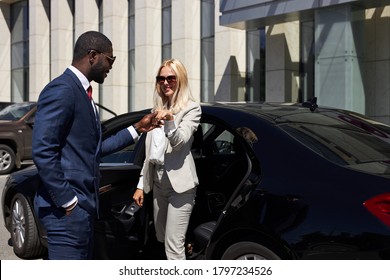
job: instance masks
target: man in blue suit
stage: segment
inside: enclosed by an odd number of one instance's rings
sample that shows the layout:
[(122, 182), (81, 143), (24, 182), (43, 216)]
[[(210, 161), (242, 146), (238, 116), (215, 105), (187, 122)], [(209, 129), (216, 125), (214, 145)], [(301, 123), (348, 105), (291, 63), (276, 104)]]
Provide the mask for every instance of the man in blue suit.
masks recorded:
[(92, 258), (93, 236), (93, 225), (98, 213), (99, 163), (101, 156), (119, 150), (136, 141), (140, 133), (153, 129), (152, 122), (153, 114), (147, 115), (139, 122), (119, 132), (115, 135), (103, 141), (98, 114), (94, 103), (88, 94), (91, 81), (103, 83), (115, 60), (111, 41), (100, 32), (90, 31), (81, 35), (75, 44), (72, 65), (67, 68), (64, 73), (52, 81), (44, 88), (39, 97), (33, 133), (33, 160), (37, 167), (43, 184), (38, 191), (34, 201), (38, 216), (47, 231), (48, 249), (48, 259), (88, 259)]

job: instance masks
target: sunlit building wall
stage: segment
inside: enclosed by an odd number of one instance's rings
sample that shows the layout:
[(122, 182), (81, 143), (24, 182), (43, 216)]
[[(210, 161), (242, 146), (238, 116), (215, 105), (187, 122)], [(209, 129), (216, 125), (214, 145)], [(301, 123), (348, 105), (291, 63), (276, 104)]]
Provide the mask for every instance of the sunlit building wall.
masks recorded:
[[(48, 82), (63, 72), (71, 62), (74, 42), (79, 35), (88, 30), (101, 31), (111, 39), (117, 60), (103, 85), (93, 84), (96, 101), (119, 114), (151, 107), (156, 72), (163, 59), (172, 57), (180, 59), (187, 66), (192, 92), (198, 101), (207, 102), (221, 101), (270, 102), (301, 102), (316, 97), (320, 106), (333, 106), (348, 109), (368, 115), (390, 125), (390, 0), (340, 0), (336, 1), (300, 0), (264, 0), (242, 1), (216, 0), (0, 0), (0, 77), (0, 101), (12, 101), (37, 100), (42, 89)], [(103, 119), (111, 116), (103, 112)]]

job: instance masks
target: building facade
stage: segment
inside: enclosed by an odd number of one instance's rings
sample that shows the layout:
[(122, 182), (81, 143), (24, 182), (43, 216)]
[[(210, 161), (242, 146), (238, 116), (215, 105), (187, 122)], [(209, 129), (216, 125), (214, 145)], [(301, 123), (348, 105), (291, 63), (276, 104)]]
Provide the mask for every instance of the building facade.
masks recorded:
[(306, 0), (114, 0), (0, 0), (0, 101), (10, 101), (37, 100), (41, 90), (48, 82), (63, 72), (71, 62), (74, 42), (79, 35), (88, 30), (101, 31), (111, 39), (117, 59), (103, 85), (93, 84), (96, 101), (118, 113), (142, 109), (152, 106), (153, 87), (157, 69), (164, 59), (174, 57), (179, 59), (187, 66), (192, 92), (200, 102), (233, 101), (257, 102), (262, 101), (300, 102), (317, 96), (319, 105), (340, 107), (368, 115), (379, 121), (390, 124), (390, 0), (334, 0), (330, 1)]
[(266, 31), (265, 79), (266, 83), (265, 92), (267, 101), (285, 101), (290, 102), (303, 101), (317, 96), (319, 105), (343, 108), (365, 114), (379, 121), (390, 124), (390, 10), (390, 0), (304, 0), (253, 0), (239, 1), (221, 0), (220, 7), (221, 12), (220, 25), (247, 31), (265, 27)]

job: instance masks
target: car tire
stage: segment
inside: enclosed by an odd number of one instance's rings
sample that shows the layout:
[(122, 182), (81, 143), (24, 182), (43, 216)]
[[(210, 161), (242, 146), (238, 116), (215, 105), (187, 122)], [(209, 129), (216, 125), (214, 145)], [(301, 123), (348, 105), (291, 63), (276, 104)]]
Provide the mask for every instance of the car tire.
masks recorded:
[(12, 201), (11, 208), (12, 221), (11, 230), (11, 239), (13, 247), (14, 252), (19, 258), (26, 259), (37, 258), (43, 255), (45, 249), (42, 245), (39, 238), (39, 234), (30, 205), (24, 196), (18, 193), (14, 197)]
[(14, 169), (16, 156), (15, 157), (15, 153), (9, 146), (2, 144), (0, 144), (0, 175), (8, 174)]
[(266, 247), (260, 244), (252, 242), (242, 241), (244, 242), (239, 242), (232, 245), (225, 251), (222, 257), (223, 260), (277, 260), (281, 258), (272, 251)]

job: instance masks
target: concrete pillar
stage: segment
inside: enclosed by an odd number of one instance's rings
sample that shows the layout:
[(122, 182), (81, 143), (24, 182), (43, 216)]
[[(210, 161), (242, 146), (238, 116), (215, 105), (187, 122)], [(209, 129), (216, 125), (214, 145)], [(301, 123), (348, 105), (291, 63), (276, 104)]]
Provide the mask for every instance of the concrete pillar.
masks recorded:
[[(75, 5), (74, 26), (74, 44), (78, 37), (83, 33), (87, 31), (99, 31), (99, 8), (97, 5), (96, 0), (88, 0), (78, 1), (74, 1)], [(100, 88), (98, 84), (93, 82), (92, 84), (93, 90), (93, 95), (94, 101), (100, 103)], [(72, 50), (72, 57), (73, 55), (73, 48)]]
[(51, 1), (50, 10), (51, 8), (51, 34), (50, 38), (51, 42), (51, 52), (50, 50), (51, 58), (51, 80), (63, 73), (66, 68), (70, 65), (73, 57), (73, 49), (74, 45), (73, 30), (73, 17), (71, 8), (67, 0), (59, 0), (55, 1)]
[(136, 83), (135, 88), (135, 94), (137, 95), (132, 97), (133, 110), (138, 110), (148, 108), (153, 105), (153, 99), (154, 83), (157, 69), (161, 64), (161, 1), (149, 0), (142, 1), (135, 1), (135, 79)]
[(30, 0), (29, 3), (29, 100), (37, 100), (39, 95), (42, 90), (50, 80), (50, 36), (49, 7), (50, 5), (49, 0)]
[[(108, 0), (103, 0), (103, 33), (112, 41), (113, 47), (113, 55), (118, 57), (103, 84), (103, 94), (101, 94), (102, 103), (108, 108), (119, 114), (128, 112), (128, 54), (128, 0), (118, 0), (114, 1)], [(104, 114), (107, 112), (102, 111), (104, 119), (113, 116), (108, 114), (106, 118)]]
[(189, 82), (192, 93), (196, 100), (200, 101), (200, 52), (201, 48), (200, 33), (200, 21), (201, 17), (200, 15), (201, 1), (199, 0), (190, 1), (172, 0), (172, 14), (175, 22), (172, 26), (172, 58), (177, 58), (184, 64), (188, 72)]
[(390, 125), (390, 50), (389, 46), (390, 42), (390, 5), (382, 8), (370, 9), (366, 11), (365, 28), (365, 51), (364, 66), (365, 70), (364, 75), (364, 86), (366, 97), (366, 114), (376, 120)]
[(298, 101), (299, 75), (299, 22), (290, 22), (266, 27), (266, 95), (265, 100), (269, 102), (294, 102)]
[(220, 1), (217, 0), (215, 4), (216, 8), (215, 13), (215, 92), (215, 101), (241, 101), (245, 100), (245, 83), (246, 61), (246, 31), (220, 26), (219, 21), (220, 14), (219, 13)]
[(0, 101), (11, 101), (11, 34), (10, 29), (11, 25), (10, 18), (10, 8), (9, 4), (0, 3), (0, 39), (1, 37), (0, 44), (0, 75), (1, 79), (0, 88)]
[(363, 84), (362, 51), (362, 47), (364, 44), (364, 10), (354, 11), (350, 5), (343, 5), (332, 8), (322, 9), (316, 10), (315, 15), (315, 96), (318, 97), (318, 104), (321, 105), (343, 108), (365, 114), (365, 96)]
[(76, 0), (75, 3), (75, 19), (74, 17), (75, 41), (83, 33), (87, 31), (92, 30), (99, 31), (99, 9), (97, 5), (96, 0), (88, 0), (78, 1)]

